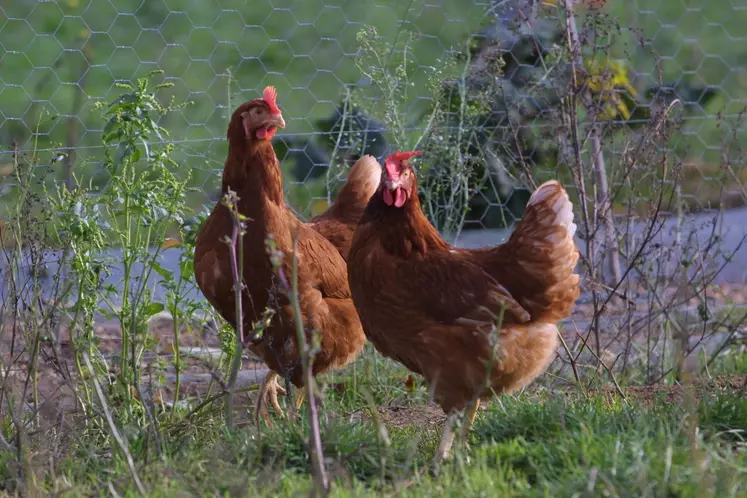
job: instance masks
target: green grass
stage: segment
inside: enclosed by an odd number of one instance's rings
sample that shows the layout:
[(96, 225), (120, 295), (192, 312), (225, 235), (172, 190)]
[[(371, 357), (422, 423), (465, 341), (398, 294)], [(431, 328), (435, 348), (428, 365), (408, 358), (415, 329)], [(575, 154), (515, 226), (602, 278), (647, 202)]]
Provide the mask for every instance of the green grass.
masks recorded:
[[(325, 453), (334, 482), (332, 496), (390, 496), (398, 490), (402, 496), (570, 496), (664, 496), (668, 497), (743, 496), (747, 486), (747, 452), (743, 443), (747, 426), (747, 400), (730, 392), (716, 392), (691, 410), (680, 404), (657, 399), (648, 407), (633, 400), (631, 406), (606, 398), (573, 394), (504, 396), (479, 415), (467, 450), (458, 449), (453, 459), (436, 473), (416, 474), (429, 463), (439, 439), (440, 427), (415, 420), (410, 428), (390, 428), (385, 442), (375, 422), (349, 418), (350, 413), (367, 412), (366, 403), (343, 403), (337, 395), (326, 395), (322, 424)], [(291, 496), (310, 490), (309, 462), (302, 438), (309, 434), (305, 423), (277, 422), (273, 429), (263, 428), (259, 434), (251, 424), (230, 434), (223, 428), (218, 410), (214, 419), (210, 415), (165, 432), (165, 454), (157, 459), (140, 438), (130, 441), (139, 475), (153, 496), (215, 495), (228, 496)], [(39, 483), (47, 492), (55, 488), (69, 496), (96, 493), (110, 485), (122, 496), (136, 494), (125, 463), (111, 446), (86, 439), (73, 443), (65, 457), (55, 464), (55, 475), (38, 467)], [(391, 388), (398, 382), (399, 367), (390, 364), (388, 382)], [(425, 393), (421, 388), (415, 398)]]

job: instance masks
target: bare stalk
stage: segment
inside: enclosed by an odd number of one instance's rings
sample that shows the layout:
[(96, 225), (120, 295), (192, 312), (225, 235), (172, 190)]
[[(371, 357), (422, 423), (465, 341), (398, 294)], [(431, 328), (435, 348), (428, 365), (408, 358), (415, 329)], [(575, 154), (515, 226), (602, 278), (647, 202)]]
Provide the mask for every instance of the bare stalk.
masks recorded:
[(304, 330), (303, 320), (300, 306), (298, 290), (297, 247), (298, 239), (298, 229), (294, 227), (292, 233), (291, 276), (289, 299), (290, 299), (294, 317), (299, 352), (305, 376), (305, 385), (307, 393), (309, 410), (308, 409), (311, 434), (310, 449), (312, 465), (312, 476), (316, 492), (320, 497), (329, 495), (330, 486), (324, 463), (318, 412), (315, 396), (312, 354), (312, 348), (306, 344)]
[(560, 330), (559, 329), (557, 335), (570, 363), (572, 370), (577, 386), (582, 386), (577, 366), (577, 362), (569, 348)]
[(235, 335), (234, 348), (227, 385), (227, 400), (225, 409), (226, 423), (229, 429), (233, 429), (234, 388), (241, 365), (241, 356), (244, 340), (242, 299), (243, 281), (243, 236), (245, 232), (245, 218), (238, 212), (238, 195), (230, 189), (222, 200), (231, 213), (233, 222), (231, 239), (226, 238), (225, 242), (229, 245), (230, 260), (234, 285), (235, 313)]
[[(572, 56), (571, 73), (571, 80), (572, 90), (569, 95), (567, 109), (575, 164), (575, 168), (570, 168), (579, 192), (583, 224), (586, 241), (586, 259), (590, 280), (596, 281), (596, 259), (595, 255), (596, 211), (590, 217), (586, 187), (586, 178), (581, 149), (576, 101), (576, 90), (579, 86), (578, 81), (578, 71), (582, 66), (581, 46), (573, 12), (573, 0), (564, 0), (566, 20), (566, 34), (568, 46)], [(599, 335), (599, 315), (598, 311), (599, 295), (597, 288), (592, 286), (592, 296), (595, 313), (592, 319), (592, 325), (595, 335), (597, 350), (601, 351)]]
[[(621, 271), (618, 246), (616, 241), (614, 223), (611, 206), (605, 161), (601, 145), (601, 130), (591, 91), (587, 86), (581, 93), (582, 102), (593, 119), (589, 135), (593, 150), (592, 161), (596, 179), (597, 203), (594, 207), (595, 217), (599, 214), (605, 226), (605, 248), (609, 259), (610, 271), (610, 285), (617, 285), (621, 278)], [(564, 0), (564, 5), (566, 16), (566, 31), (572, 63), (574, 91), (578, 89), (577, 74), (578, 69), (583, 67), (580, 39), (576, 24), (574, 12), (574, 0)]]
[[(605, 234), (605, 247), (607, 254), (610, 274), (607, 280), (608, 285), (615, 286), (620, 284), (622, 276), (619, 249), (615, 230), (611, 199), (609, 191), (605, 160), (601, 144), (600, 125), (595, 122), (592, 126), (590, 140), (592, 145), (594, 169), (597, 177), (597, 205), (604, 224)], [(585, 93), (591, 102), (591, 96), (587, 89)]]

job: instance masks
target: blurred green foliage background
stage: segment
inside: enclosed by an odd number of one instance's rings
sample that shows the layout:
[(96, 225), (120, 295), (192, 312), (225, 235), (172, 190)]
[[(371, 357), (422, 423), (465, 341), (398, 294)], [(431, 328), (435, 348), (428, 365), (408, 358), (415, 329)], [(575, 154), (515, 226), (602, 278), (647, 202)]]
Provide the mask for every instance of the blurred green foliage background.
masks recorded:
[[(103, 122), (94, 104), (97, 99), (111, 99), (120, 92), (114, 82), (133, 79), (156, 69), (164, 70), (163, 78), (176, 84), (160, 92), (177, 103), (190, 100), (195, 103), (161, 123), (178, 145), (178, 160), (193, 173), (193, 184), (203, 191), (191, 201), (194, 206), (207, 202), (207, 196), (217, 185), (226, 149), (225, 130), (233, 106), (258, 95), (266, 84), (276, 85), (289, 127), (280, 136), (308, 136), (316, 131), (314, 122), (333, 114), (346, 85), (355, 85), (361, 78), (355, 65), (356, 33), (365, 25), (375, 25), (380, 35), (392, 40), (408, 31), (420, 34), (412, 45), (413, 66), (436, 65), (451, 50), (463, 51), (471, 38), (490, 22), (490, 2), (459, 0), (75, 0), (44, 1), (16, 0), (0, 4), (0, 121), (1, 166), (10, 163), (9, 149), (14, 140), (23, 149), (65, 149), (69, 157), (60, 163), (58, 179), (64, 180), (69, 167), (80, 178), (92, 178), (95, 185), (108, 181), (97, 165), (102, 156), (100, 133)], [(693, 89), (686, 124), (675, 147), (682, 160), (695, 166), (694, 189), (707, 188), (726, 149), (721, 143), (730, 132), (718, 123), (717, 116), (736, 117), (747, 101), (747, 5), (741, 0), (610, 0), (604, 9), (618, 20), (622, 34), (615, 37), (609, 55), (623, 60), (629, 72), (631, 85), (640, 93), (653, 85), (664, 83)], [(414, 71), (411, 78), (413, 106), (428, 106), (426, 71)], [(289, 178), (300, 190), (301, 210), (307, 210), (318, 186), (301, 178)], [(716, 97), (701, 101), (700, 94), (709, 89), (716, 89)], [(291, 161), (284, 161), (284, 169), (291, 171)]]

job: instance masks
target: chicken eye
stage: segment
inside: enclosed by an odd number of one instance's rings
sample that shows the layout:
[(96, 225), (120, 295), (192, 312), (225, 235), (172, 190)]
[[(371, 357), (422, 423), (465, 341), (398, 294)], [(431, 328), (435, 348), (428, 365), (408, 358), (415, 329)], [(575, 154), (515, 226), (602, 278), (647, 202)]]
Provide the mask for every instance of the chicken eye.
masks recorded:
[(255, 114), (258, 115), (262, 115), (264, 111), (263, 110), (262, 108), (256, 108)]

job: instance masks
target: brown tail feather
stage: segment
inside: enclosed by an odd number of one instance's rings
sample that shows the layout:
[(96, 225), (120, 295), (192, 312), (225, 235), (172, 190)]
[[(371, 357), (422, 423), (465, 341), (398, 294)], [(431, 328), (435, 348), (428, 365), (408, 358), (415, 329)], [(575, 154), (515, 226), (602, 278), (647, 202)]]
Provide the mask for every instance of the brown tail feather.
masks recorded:
[(537, 188), (528, 201), (524, 216), (507, 243), (496, 248), (502, 267), (496, 277), (529, 312), (533, 320), (555, 323), (569, 315), (579, 294), (579, 277), (574, 271), (579, 255), (573, 239), (576, 229), (573, 219), (573, 206), (565, 190), (558, 181), (548, 181)]
[(365, 155), (360, 158), (351, 169), (346, 183), (339, 193), (334, 203), (323, 213), (310, 221), (311, 226), (331, 242), (339, 250), (341, 255), (346, 259), (355, 229), (371, 197), (375, 193), (381, 179), (381, 167), (373, 156)]
[(341, 222), (357, 224), (369, 200), (378, 187), (381, 177), (381, 167), (373, 156), (364, 155), (352, 166), (347, 180), (333, 204), (323, 213), (311, 221), (313, 222), (334, 218)]

